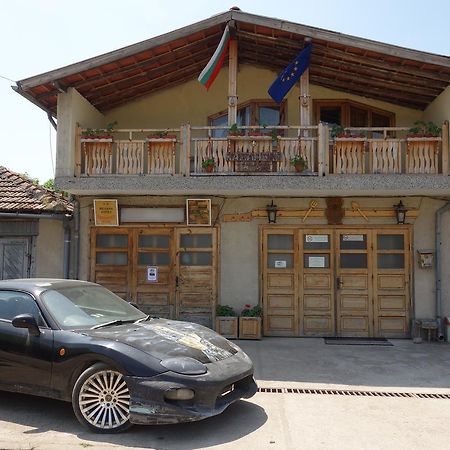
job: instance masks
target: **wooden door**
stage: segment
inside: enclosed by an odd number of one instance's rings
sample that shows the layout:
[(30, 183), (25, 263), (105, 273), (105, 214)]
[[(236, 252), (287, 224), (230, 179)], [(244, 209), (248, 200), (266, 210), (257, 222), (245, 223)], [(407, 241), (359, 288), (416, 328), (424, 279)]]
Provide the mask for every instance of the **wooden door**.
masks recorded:
[(337, 229), (336, 234), (335, 246), (336, 252), (336, 331), (338, 336), (344, 337), (349, 336), (366, 337), (373, 336), (373, 314), (371, 284), (372, 286), (372, 261), (370, 257), (370, 251), (372, 247), (372, 235), (371, 230), (363, 229)]
[(262, 275), (263, 303), (264, 311), (263, 316), (264, 334), (268, 336), (297, 336), (299, 332), (298, 325), (298, 302), (297, 251), (298, 247), (296, 229), (263, 229), (262, 236)]
[(31, 276), (30, 239), (31, 238), (26, 237), (22, 238), (4, 238), (0, 239), (0, 279), (2, 280), (20, 278), (26, 278)]
[(309, 229), (300, 231), (300, 272), (301, 288), (299, 301), (300, 305), (300, 334), (306, 336), (334, 336), (335, 332), (334, 287), (334, 260), (333, 256), (334, 242), (333, 229)]
[(212, 328), (217, 298), (217, 250), (218, 234), (216, 228), (181, 228), (176, 230), (176, 247), (175, 292), (175, 301), (176, 315), (178, 319), (195, 322)]
[(134, 235), (133, 242), (132, 299), (138, 304), (140, 309), (148, 314), (166, 318), (175, 318), (174, 295), (175, 276), (174, 275), (174, 256), (173, 229), (165, 228), (159, 229), (139, 229), (133, 230)]
[(132, 300), (132, 288), (131, 277), (133, 266), (133, 237), (126, 228), (99, 227), (97, 228), (91, 228), (91, 269), (90, 280), (100, 284), (109, 289), (121, 297), (128, 300)]
[(373, 295), (374, 299), (374, 336), (393, 337), (405, 337), (409, 336), (410, 320), (410, 275), (409, 270), (411, 262), (410, 251), (410, 235), (408, 229), (389, 229), (387, 230), (375, 230), (373, 259), (374, 277)]

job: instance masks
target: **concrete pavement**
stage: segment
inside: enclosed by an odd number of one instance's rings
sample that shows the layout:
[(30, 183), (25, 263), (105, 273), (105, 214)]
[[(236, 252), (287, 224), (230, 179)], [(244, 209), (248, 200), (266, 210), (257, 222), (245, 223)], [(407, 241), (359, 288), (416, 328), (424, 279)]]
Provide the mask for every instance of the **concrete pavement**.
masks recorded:
[[(345, 396), (333, 395), (259, 393), (249, 401), (242, 401), (233, 405), (221, 415), (201, 422), (168, 426), (136, 427), (121, 435), (100, 435), (84, 431), (75, 419), (70, 404), (57, 401), (0, 392), (0, 449), (32, 449), (41, 450), (90, 448), (95, 449), (153, 449), (184, 450), (213, 448), (228, 449), (385, 449), (422, 449), (426, 447), (446, 446), (450, 438), (450, 399)], [(254, 360), (259, 385), (263, 387), (302, 387), (354, 389), (403, 392), (450, 393), (450, 345), (445, 343), (415, 344), (410, 341), (393, 341), (393, 347), (330, 346), (325, 344), (322, 339), (265, 338), (261, 341), (237, 341)]]

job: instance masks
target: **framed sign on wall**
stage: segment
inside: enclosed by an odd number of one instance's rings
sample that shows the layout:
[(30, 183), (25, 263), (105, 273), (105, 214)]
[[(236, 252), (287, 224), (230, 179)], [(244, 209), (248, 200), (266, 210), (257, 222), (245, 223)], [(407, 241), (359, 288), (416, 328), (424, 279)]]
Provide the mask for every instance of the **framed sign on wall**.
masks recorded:
[(187, 226), (211, 226), (211, 199), (186, 199), (186, 208)]
[(118, 204), (117, 200), (105, 199), (94, 199), (94, 216), (95, 226), (119, 226), (118, 213)]

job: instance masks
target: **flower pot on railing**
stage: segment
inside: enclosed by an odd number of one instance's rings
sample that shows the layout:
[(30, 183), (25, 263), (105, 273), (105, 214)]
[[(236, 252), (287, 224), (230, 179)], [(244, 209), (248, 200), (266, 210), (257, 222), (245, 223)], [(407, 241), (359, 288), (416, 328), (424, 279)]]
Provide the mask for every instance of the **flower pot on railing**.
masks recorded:
[(205, 173), (211, 173), (214, 171), (215, 163), (214, 159), (210, 158), (211, 159), (207, 159), (202, 162), (202, 167)]
[(241, 313), (241, 315), (239, 318), (239, 339), (261, 339), (262, 319), (262, 308), (258, 305), (251, 307), (251, 305), (245, 305), (244, 309)]
[(116, 122), (110, 124), (104, 129), (87, 129), (82, 131), (80, 140), (84, 156), (84, 168), (83, 173), (89, 175), (112, 174), (112, 152), (113, 138), (112, 134), (113, 128)]

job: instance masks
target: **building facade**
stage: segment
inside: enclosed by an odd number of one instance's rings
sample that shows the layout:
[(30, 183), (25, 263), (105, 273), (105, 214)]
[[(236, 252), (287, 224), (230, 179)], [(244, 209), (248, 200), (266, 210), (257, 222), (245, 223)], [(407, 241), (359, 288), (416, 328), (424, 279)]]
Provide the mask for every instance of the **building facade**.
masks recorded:
[[(412, 337), (417, 319), (434, 319), (438, 325), (450, 312), (448, 265), (450, 245), (450, 214), (445, 214), (450, 194), (448, 171), (448, 139), (450, 58), (402, 48), (233, 10), (190, 26), (99, 57), (18, 82), (17, 90), (58, 120), (56, 185), (78, 197), (80, 229), (78, 268), (79, 278), (99, 282), (149, 313), (213, 325), (216, 305), (231, 305), (239, 313), (245, 304), (262, 305), (264, 336), (321, 336)], [(310, 66), (279, 104), (266, 93), (270, 84), (308, 42), (313, 43)], [(227, 24), (231, 33), (227, 62), (208, 91), (195, 79), (213, 54)], [(304, 164), (301, 169), (294, 166), (299, 158)]]

